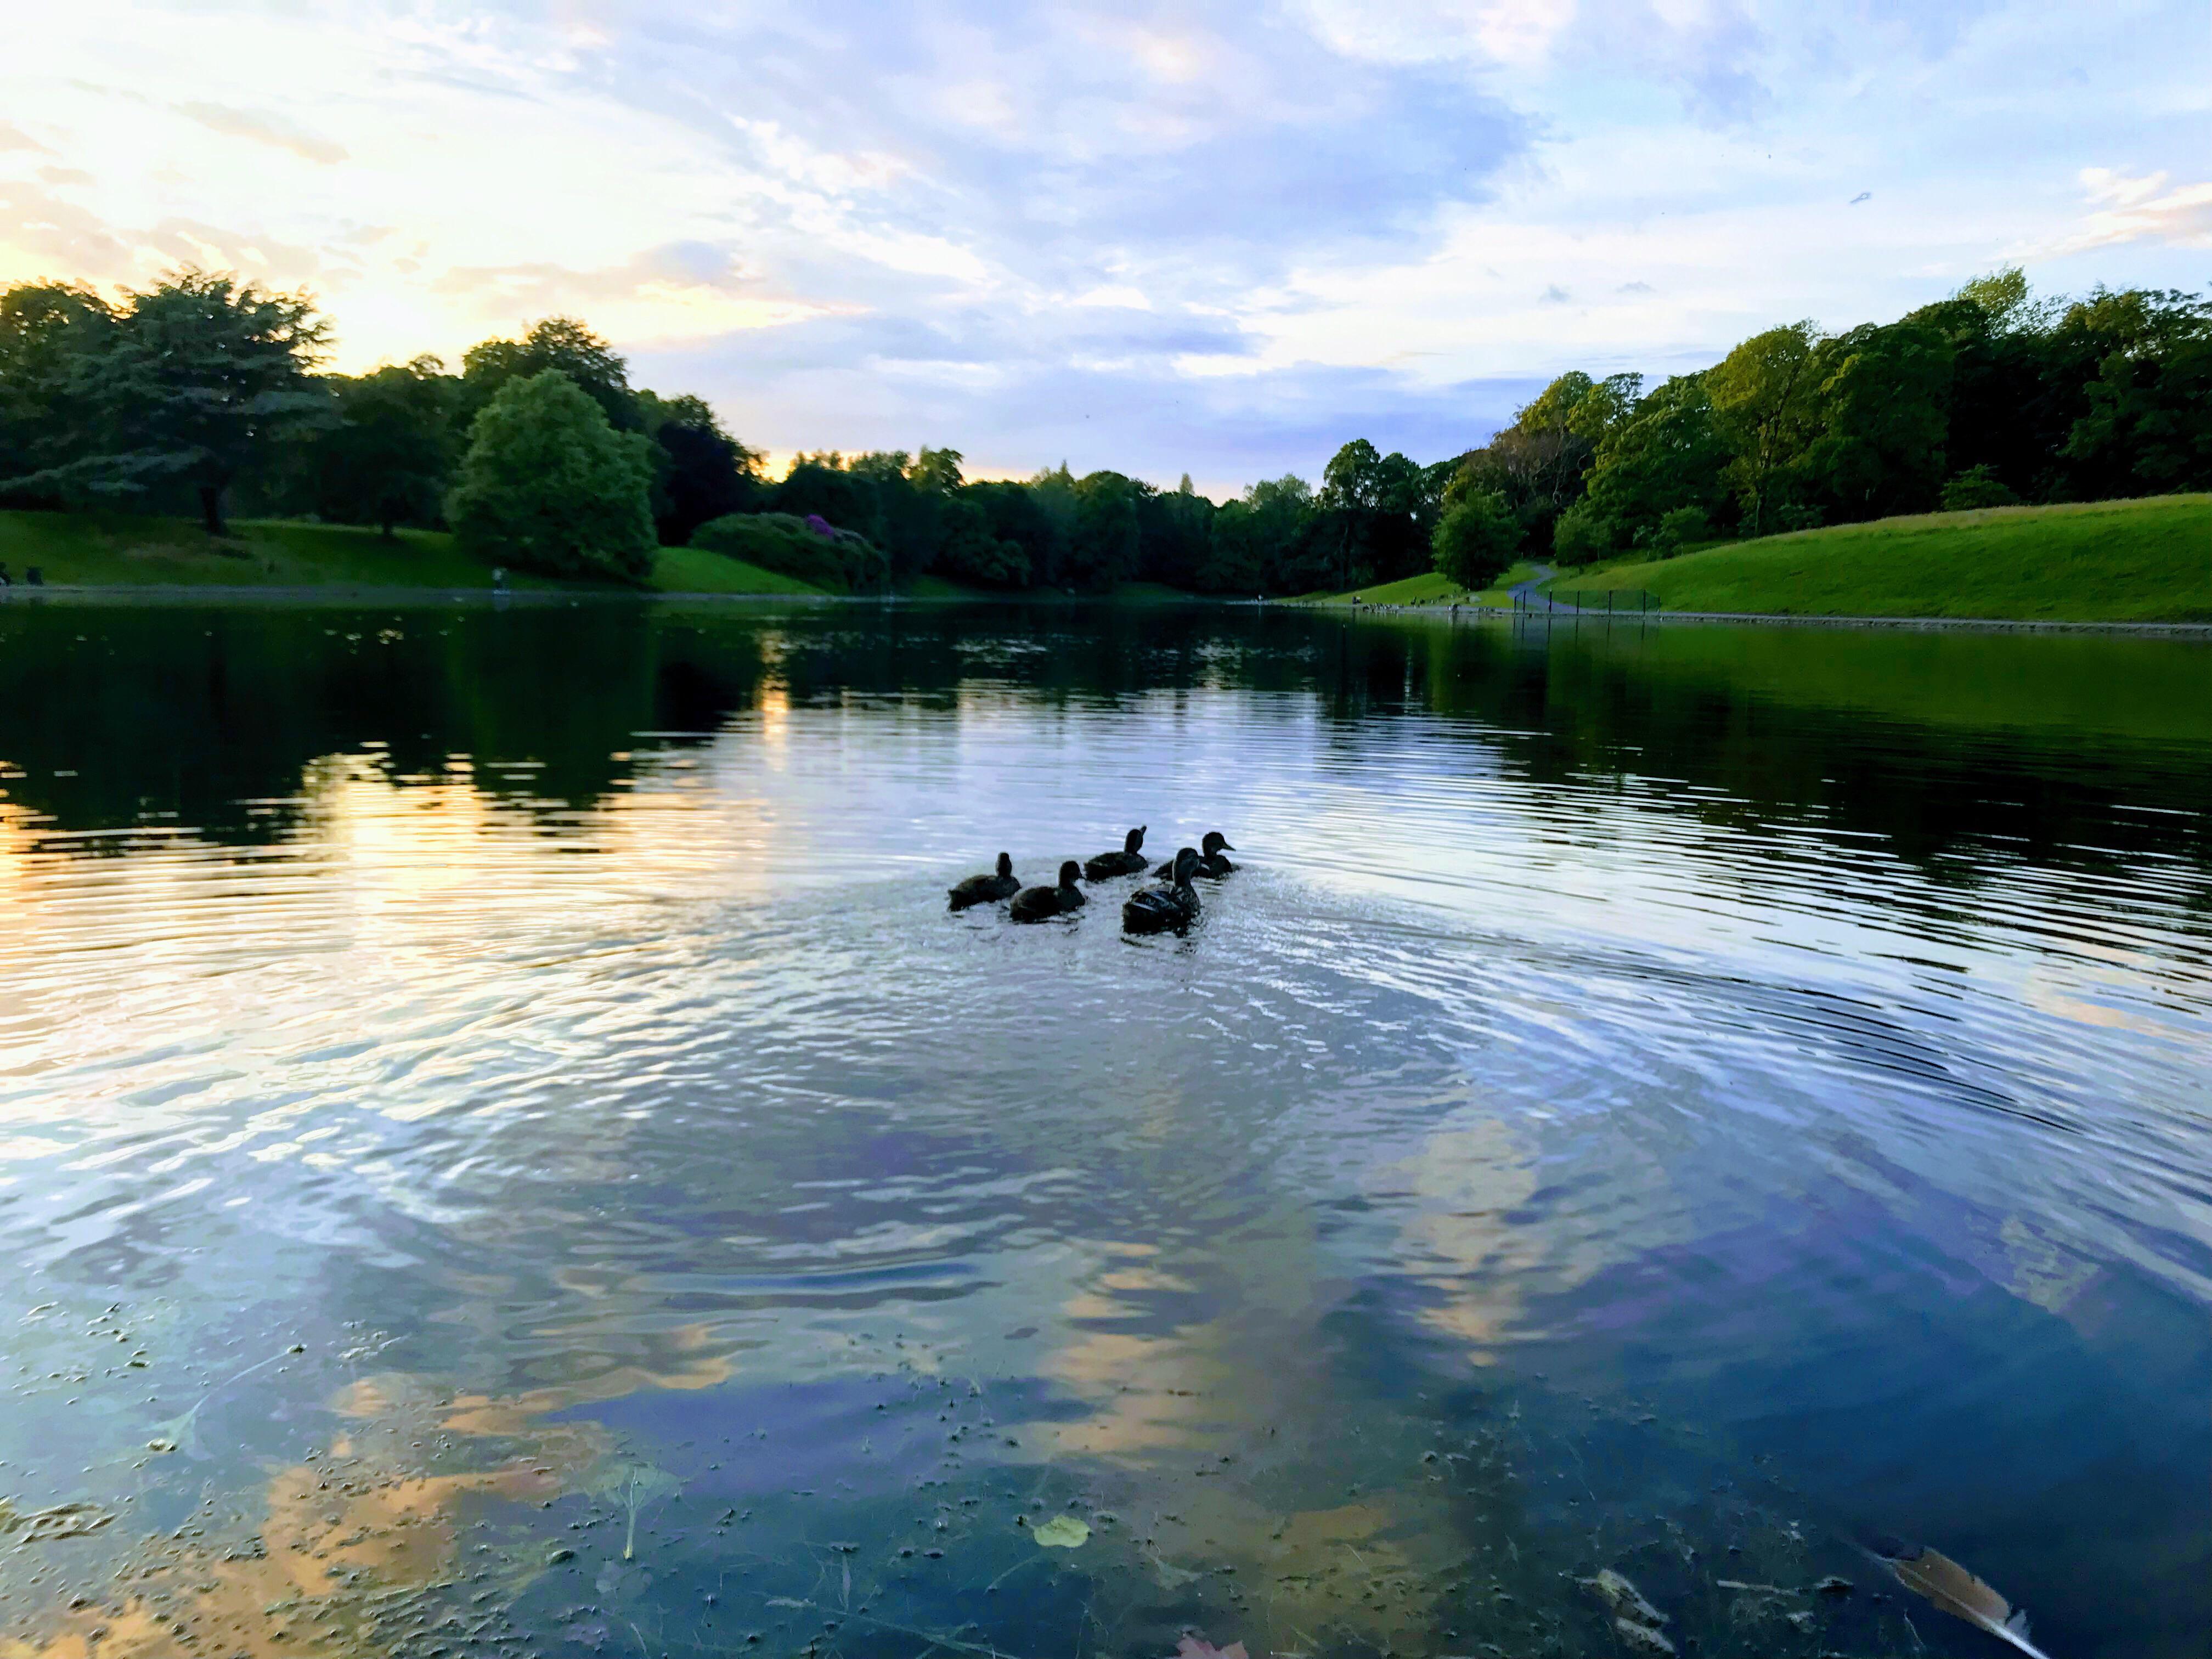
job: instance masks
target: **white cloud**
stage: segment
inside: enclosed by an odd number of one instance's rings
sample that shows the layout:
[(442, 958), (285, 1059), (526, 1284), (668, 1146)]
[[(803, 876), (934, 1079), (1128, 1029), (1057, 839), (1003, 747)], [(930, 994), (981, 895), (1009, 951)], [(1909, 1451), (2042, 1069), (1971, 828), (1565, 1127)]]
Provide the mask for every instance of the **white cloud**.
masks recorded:
[(1812, 313), (1834, 326), (1899, 313), (2013, 256), (2044, 283), (2197, 283), (2212, 221), (2201, 137), (2212, 96), (2182, 40), (2202, 37), (2201, 0), (2109, 0), (2092, 18), (2025, 0), (1850, 0), (1823, 9), (1772, 0), (1292, 0), (1283, 9), (1211, 0), (948, 0), (927, 9), (849, 0), (794, 9), (757, 0), (565, 0), (549, 9), (520, 0), (81, 0), (13, 26), (0, 83), (0, 281), (47, 275), (135, 284), (187, 258), (322, 295), (348, 366), (465, 346), (556, 309), (580, 312), (639, 358), (646, 383), (717, 397), (750, 441), (780, 448), (948, 441), (1010, 472), (1060, 459), (1200, 477), (1309, 471), (1355, 430), (1437, 454), (1468, 444), (1525, 388), (1566, 368), (1682, 368), (1778, 319)]
[(2132, 177), (2112, 169), (2089, 167), (2079, 174), (2087, 200), (2099, 206), (2057, 239), (2022, 249), (2026, 256), (2061, 256), (2148, 240), (2183, 246), (2212, 246), (2212, 181), (2172, 187), (2166, 172)]

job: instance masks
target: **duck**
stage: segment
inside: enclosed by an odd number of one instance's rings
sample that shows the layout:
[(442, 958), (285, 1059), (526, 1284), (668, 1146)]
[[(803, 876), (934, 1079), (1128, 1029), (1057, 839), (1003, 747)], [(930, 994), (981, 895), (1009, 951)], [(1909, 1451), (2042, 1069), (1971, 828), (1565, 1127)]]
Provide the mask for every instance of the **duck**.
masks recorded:
[(1015, 893), (1009, 910), (1012, 920), (1018, 922), (1037, 922), (1080, 908), (1087, 902), (1085, 895), (1077, 885), (1081, 868), (1071, 859), (1060, 866), (1058, 886), (1032, 886)]
[[(1220, 831), (1210, 831), (1204, 836), (1196, 874), (1218, 880), (1233, 872), (1237, 866), (1221, 854), (1225, 850), (1236, 850)], [(1158, 866), (1153, 872), (1156, 877), (1168, 878), (1173, 876), (1175, 860), (1170, 860)]]
[(1198, 850), (1186, 846), (1176, 853), (1171, 881), (1139, 889), (1125, 902), (1122, 911), (1123, 930), (1132, 933), (1152, 933), (1185, 928), (1199, 916), (1200, 907), (1199, 898), (1190, 884), (1201, 860)]
[(997, 857), (995, 873), (971, 875), (948, 890), (949, 909), (957, 912), (978, 904), (1012, 897), (1022, 885), (1013, 873), (1010, 854), (1001, 851)]
[(1147, 829), (1141, 825), (1127, 831), (1123, 850), (1098, 854), (1085, 861), (1083, 867), (1084, 878), (1093, 882), (1120, 876), (1144, 873), (1147, 862), (1139, 851)]

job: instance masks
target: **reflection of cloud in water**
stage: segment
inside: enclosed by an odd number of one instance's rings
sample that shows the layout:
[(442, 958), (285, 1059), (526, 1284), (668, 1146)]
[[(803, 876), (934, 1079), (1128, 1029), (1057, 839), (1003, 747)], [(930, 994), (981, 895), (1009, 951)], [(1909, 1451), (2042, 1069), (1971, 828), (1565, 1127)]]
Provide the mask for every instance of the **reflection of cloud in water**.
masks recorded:
[(112, 1601), (81, 1597), (39, 1633), (0, 1642), (0, 1659), (139, 1659), (181, 1652), (273, 1659), (276, 1656), (374, 1654), (388, 1650), (399, 1632), (380, 1621), (412, 1619), (418, 1627), (433, 1616), (428, 1601), (409, 1601), (406, 1592), (430, 1589), (458, 1572), (460, 1508), (474, 1500), (532, 1502), (555, 1498), (562, 1489), (562, 1470), (542, 1457), (520, 1459), (489, 1471), (438, 1476), (398, 1473), (342, 1437), (324, 1461), (280, 1469), (264, 1486), (265, 1516), (249, 1540), (219, 1539), (210, 1515), (147, 1541), (116, 1578), (129, 1588)]
[[(1454, 1565), (1455, 1534), (1441, 1486), (1417, 1480), (1347, 1502), (1340, 1458), (1365, 1437), (1390, 1441), (1403, 1427), (1346, 1393), (1321, 1323), (1334, 1283), (1322, 1269), (1303, 1212), (1283, 1212), (1230, 1236), (1218, 1257), (1196, 1249), (1171, 1263), (1150, 1244), (1099, 1246), (1105, 1263), (1062, 1304), (1069, 1336), (1041, 1362), (1040, 1371), (1082, 1401), (1088, 1410), (1054, 1430), (1057, 1455), (1115, 1468), (1143, 1560), (1159, 1589), (1174, 1595), (1210, 1573), (1255, 1595), (1259, 1642), (1273, 1651), (1310, 1650), (1342, 1639), (1388, 1650), (1423, 1636), (1431, 1620), (1442, 1577)], [(1237, 1292), (1215, 1317), (1162, 1322), (1158, 1306), (1203, 1297), (1206, 1285), (1225, 1276)], [(1369, 1445), (1352, 1455), (1364, 1468), (1376, 1449)]]

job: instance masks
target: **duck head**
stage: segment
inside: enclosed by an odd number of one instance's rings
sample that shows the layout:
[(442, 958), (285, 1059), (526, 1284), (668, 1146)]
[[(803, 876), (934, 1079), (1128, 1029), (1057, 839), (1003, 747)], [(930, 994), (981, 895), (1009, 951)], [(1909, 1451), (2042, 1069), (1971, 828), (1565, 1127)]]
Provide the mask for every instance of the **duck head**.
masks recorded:
[(1128, 830), (1125, 838), (1125, 852), (1131, 854), (1136, 854), (1140, 850), (1146, 831), (1146, 826), (1139, 826)]
[(1176, 853), (1174, 868), (1174, 880), (1179, 884), (1188, 884), (1200, 866), (1201, 857), (1196, 848), (1184, 847)]
[(1059, 872), (1059, 884), (1062, 887), (1073, 887), (1076, 885), (1081, 874), (1080, 866), (1077, 861), (1071, 860), (1063, 862)]
[(1202, 847), (1203, 855), (1209, 859), (1224, 850), (1237, 850), (1220, 831), (1208, 831), (1203, 838)]
[(996, 866), (996, 874), (1001, 878), (1011, 878), (1013, 872), (1011, 857), (1009, 853), (1003, 851), (997, 855)]

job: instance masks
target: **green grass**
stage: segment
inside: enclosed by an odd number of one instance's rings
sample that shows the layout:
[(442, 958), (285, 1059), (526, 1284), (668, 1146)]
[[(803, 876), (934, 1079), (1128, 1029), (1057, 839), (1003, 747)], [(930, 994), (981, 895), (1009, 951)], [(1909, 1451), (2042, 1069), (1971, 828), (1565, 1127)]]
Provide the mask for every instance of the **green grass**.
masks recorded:
[[(271, 520), (235, 521), (225, 538), (211, 538), (192, 520), (117, 514), (0, 511), (0, 556), (18, 583), (36, 566), (49, 584), (105, 586), (210, 586), (490, 589), (490, 567), (456, 549), (444, 532), (404, 530), (390, 540), (369, 528)], [(791, 578), (701, 549), (660, 549), (648, 586), (663, 592), (806, 594), (817, 591)], [(520, 590), (583, 590), (596, 586), (509, 572), (509, 586)]]
[(818, 595), (822, 591), (795, 578), (704, 549), (665, 547), (659, 550), (648, 586), (659, 592), (735, 594)]
[(1564, 573), (1552, 586), (1561, 590), (1646, 589), (1668, 610), (1766, 614), (2069, 621), (2212, 621), (2212, 494), (1920, 515), (1778, 536), (1711, 548), (1668, 560)]
[(1510, 606), (1510, 587), (1537, 574), (1534, 566), (1521, 561), (1500, 576), (1491, 588), (1474, 593), (1434, 571), (1342, 592), (1320, 592), (1293, 597), (1287, 603), (1310, 604), (1367, 603), (1388, 605), (1449, 605), (1454, 604), (1493, 608)]

